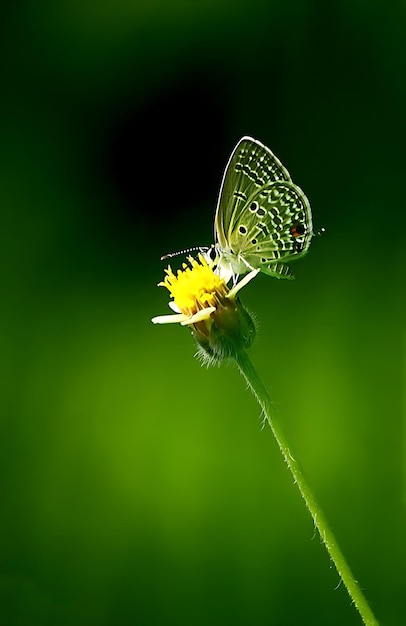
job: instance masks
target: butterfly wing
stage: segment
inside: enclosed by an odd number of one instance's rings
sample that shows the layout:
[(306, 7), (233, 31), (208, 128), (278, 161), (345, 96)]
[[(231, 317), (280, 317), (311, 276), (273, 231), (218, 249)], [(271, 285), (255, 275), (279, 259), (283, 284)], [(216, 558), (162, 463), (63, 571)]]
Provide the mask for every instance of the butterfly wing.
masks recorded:
[(298, 258), (307, 252), (313, 235), (311, 210), (308, 200), (302, 190), (292, 182), (289, 173), (271, 151), (258, 141), (245, 136), (237, 145), (226, 167), (216, 213), (215, 224), (215, 234), (224, 262), (229, 264), (235, 274), (245, 273), (250, 268), (259, 268), (266, 274), (278, 277), (294, 278), (291, 272), (284, 262)]
[(246, 135), (237, 144), (225, 168), (215, 216), (215, 240), (219, 242), (222, 249), (227, 248), (227, 236), (228, 226), (235, 214), (239, 213), (251, 195), (269, 182), (280, 180), (291, 181), (290, 175), (271, 150), (260, 142)]
[(289, 269), (284, 263), (301, 257), (306, 253), (310, 245), (313, 234), (312, 219), (310, 206), (307, 198), (301, 189), (290, 181), (277, 181), (263, 186), (260, 190), (253, 193), (241, 210), (235, 212), (227, 226), (226, 236), (228, 244), (225, 254), (227, 259), (227, 252), (232, 258), (236, 257), (239, 270), (242, 259), (248, 267), (259, 268), (266, 274), (279, 277), (294, 277)]

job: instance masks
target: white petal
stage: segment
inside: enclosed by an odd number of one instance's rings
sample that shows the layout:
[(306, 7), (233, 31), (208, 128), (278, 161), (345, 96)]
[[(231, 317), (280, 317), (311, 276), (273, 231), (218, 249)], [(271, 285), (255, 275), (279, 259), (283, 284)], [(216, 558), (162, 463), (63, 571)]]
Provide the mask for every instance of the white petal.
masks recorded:
[(233, 287), (227, 295), (226, 297), (229, 298), (234, 298), (239, 290), (241, 289), (260, 272), (260, 269), (255, 269), (249, 273), (238, 283)]
[(224, 280), (226, 284), (234, 277), (234, 272), (231, 266), (232, 265), (223, 260), (225, 259), (221, 259), (217, 265), (216, 272), (219, 274), (220, 278)]
[(181, 323), (185, 321), (191, 319), (187, 316), (182, 314), (177, 314), (173, 315), (168, 315), (158, 316), (151, 319), (151, 322), (155, 324), (177, 323)]
[(209, 318), (212, 312), (216, 311), (216, 307), (208, 307), (199, 311), (195, 314), (187, 319), (186, 321), (182, 321), (181, 324), (183, 326), (195, 323)]
[(180, 309), (179, 308), (174, 301), (169, 301), (168, 306), (176, 313), (181, 313)]

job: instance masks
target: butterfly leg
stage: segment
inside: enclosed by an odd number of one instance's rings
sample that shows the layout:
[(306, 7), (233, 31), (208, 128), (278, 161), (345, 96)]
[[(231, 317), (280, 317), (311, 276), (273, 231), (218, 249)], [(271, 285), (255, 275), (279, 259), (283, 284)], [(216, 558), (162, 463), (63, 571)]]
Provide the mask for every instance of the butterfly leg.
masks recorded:
[(248, 262), (242, 255), (238, 255), (238, 260), (239, 258), (240, 263), (242, 263), (247, 267), (249, 271), (253, 271), (255, 268), (249, 263)]
[[(233, 269), (232, 271), (233, 285), (234, 287), (237, 283), (241, 274), (245, 274), (248, 271), (252, 271), (255, 269), (243, 256), (239, 255), (238, 254), (238, 259), (240, 267), (242, 266), (242, 270), (243, 270), (238, 273), (236, 273)], [(244, 266), (248, 269), (244, 270)]]

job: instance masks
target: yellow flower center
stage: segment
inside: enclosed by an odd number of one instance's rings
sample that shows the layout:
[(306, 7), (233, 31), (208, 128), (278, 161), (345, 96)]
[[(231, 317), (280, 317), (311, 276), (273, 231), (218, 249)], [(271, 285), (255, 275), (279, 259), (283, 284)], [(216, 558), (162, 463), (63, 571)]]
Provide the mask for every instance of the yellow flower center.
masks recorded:
[(224, 280), (214, 273), (212, 265), (209, 265), (203, 256), (199, 254), (198, 260), (188, 257), (190, 267), (184, 262), (182, 270), (178, 270), (176, 276), (170, 267), (165, 270), (166, 275), (163, 282), (159, 283), (159, 286), (163, 286), (167, 288), (171, 294), (175, 303), (179, 308), (181, 312), (187, 315), (193, 315), (198, 311), (204, 308), (216, 306), (218, 302), (218, 298), (225, 297), (229, 291)]

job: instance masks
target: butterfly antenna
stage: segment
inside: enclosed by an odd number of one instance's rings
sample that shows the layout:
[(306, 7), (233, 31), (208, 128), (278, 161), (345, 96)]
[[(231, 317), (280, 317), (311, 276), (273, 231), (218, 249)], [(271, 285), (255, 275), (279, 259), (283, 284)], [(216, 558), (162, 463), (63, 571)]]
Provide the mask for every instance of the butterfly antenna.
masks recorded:
[(189, 254), (188, 253), (197, 251), (204, 252), (208, 250), (208, 248), (207, 247), (195, 246), (196, 247), (191, 247), (183, 250), (166, 254), (161, 257), (161, 261), (166, 259), (171, 258), (178, 256), (183, 255)]

